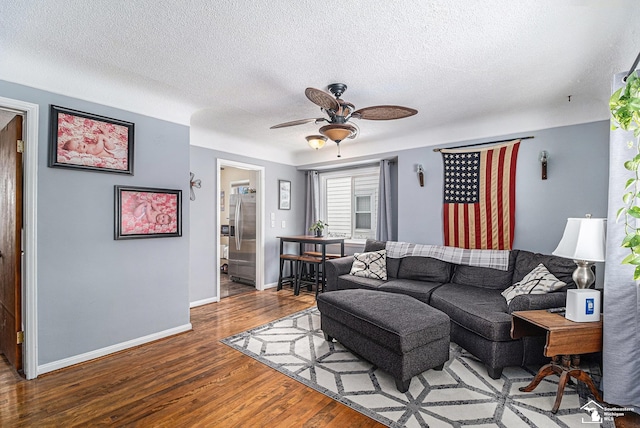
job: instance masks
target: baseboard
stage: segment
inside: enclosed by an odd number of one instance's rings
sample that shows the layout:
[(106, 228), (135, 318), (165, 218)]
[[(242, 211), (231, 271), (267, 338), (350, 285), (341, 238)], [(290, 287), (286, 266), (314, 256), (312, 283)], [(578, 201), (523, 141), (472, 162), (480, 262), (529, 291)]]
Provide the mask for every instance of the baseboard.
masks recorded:
[(204, 299), (198, 301), (190, 302), (190, 308), (192, 308), (212, 303), (215, 303), (220, 301), (220, 297), (214, 297), (210, 298)]
[(192, 325), (189, 323), (184, 325), (156, 333), (131, 340), (82, 354), (38, 366), (37, 371), (39, 375), (88, 361), (131, 348), (161, 339), (177, 334), (192, 330)]
[(277, 282), (273, 282), (275, 283), (265, 284), (264, 285), (262, 289), (264, 290), (277, 287)]

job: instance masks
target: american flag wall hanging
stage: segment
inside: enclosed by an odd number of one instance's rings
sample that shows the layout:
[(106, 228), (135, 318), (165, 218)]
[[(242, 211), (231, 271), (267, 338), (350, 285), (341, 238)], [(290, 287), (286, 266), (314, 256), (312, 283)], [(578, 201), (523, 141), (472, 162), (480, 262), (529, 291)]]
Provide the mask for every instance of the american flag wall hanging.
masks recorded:
[(444, 245), (472, 249), (494, 249), (498, 250), (511, 249), (513, 244), (515, 224), (515, 192), (517, 155), (521, 140), (515, 140), (504, 144), (492, 146), (484, 149), (441, 149), (444, 165), (443, 213)]

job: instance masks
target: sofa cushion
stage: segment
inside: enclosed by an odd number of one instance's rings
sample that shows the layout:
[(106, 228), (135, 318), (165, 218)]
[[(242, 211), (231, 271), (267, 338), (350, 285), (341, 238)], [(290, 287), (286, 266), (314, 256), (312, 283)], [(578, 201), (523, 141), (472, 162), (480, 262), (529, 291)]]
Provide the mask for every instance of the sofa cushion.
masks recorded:
[(436, 288), (431, 295), (430, 305), (446, 313), (452, 321), (485, 338), (492, 341), (512, 341), (510, 334), (511, 326), (511, 315), (507, 313), (507, 305), (500, 291), (468, 285), (449, 283)]
[(463, 265), (455, 265), (455, 269), (452, 277), (451, 282), (462, 285), (466, 285), (497, 290), (503, 290), (512, 285), (512, 280), (519, 250), (511, 250), (509, 256), (509, 263), (508, 270), (504, 271), (492, 268)]
[(356, 276), (383, 280), (387, 280), (386, 259), (386, 250), (380, 250), (378, 251), (359, 253), (355, 253), (353, 256), (353, 261), (350, 274)]
[(362, 277), (354, 276), (349, 274), (345, 274), (338, 277), (336, 281), (336, 289), (331, 291), (349, 289), (353, 289), (362, 288), (367, 289), (376, 290), (386, 282), (382, 280)]
[(399, 269), (396, 277), (399, 279), (405, 279), (443, 283), (449, 282), (452, 268), (451, 264), (431, 257), (411, 256), (401, 258)]
[(365, 243), (364, 252), (369, 252), (382, 250), (386, 249), (386, 241), (382, 241), (370, 239), (367, 239)]
[(443, 284), (440, 282), (432, 282), (404, 279), (395, 279), (386, 282), (378, 288), (381, 291), (408, 295), (423, 302), (429, 304), (432, 291)]
[(524, 294), (546, 294), (560, 289), (566, 286), (566, 283), (561, 281), (548, 271), (544, 264), (540, 263), (520, 281), (509, 287), (501, 293), (509, 305), (514, 297)]
[[(386, 257), (387, 274), (387, 278), (397, 278), (397, 273), (400, 265), (401, 259), (393, 259)], [(382, 250), (386, 249), (386, 241), (382, 241), (371, 239), (367, 239), (365, 243), (364, 252), (369, 252)]]
[(402, 259), (396, 259), (387, 257), (386, 259), (387, 273), (387, 277), (388, 279), (393, 278), (397, 278), (398, 273), (401, 263)]
[(515, 268), (513, 274), (513, 283), (521, 281), (525, 276), (541, 263), (557, 278), (561, 281), (566, 283), (568, 288), (575, 288), (575, 283), (572, 278), (573, 273), (576, 268), (576, 264), (572, 260), (556, 256), (534, 253), (524, 250), (519, 250), (516, 261)]

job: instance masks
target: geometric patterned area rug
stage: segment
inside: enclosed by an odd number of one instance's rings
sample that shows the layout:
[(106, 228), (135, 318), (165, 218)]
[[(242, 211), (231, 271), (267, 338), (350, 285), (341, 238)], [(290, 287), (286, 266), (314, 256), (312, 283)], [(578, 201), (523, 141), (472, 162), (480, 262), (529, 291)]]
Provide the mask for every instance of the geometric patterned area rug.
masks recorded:
[[(450, 358), (442, 371), (429, 370), (413, 378), (408, 391), (402, 394), (397, 390), (393, 378), (336, 342), (326, 342), (321, 331), (319, 311), (314, 307), (221, 340), (225, 344), (322, 393), (389, 427), (567, 427), (594, 426), (582, 424), (591, 421), (587, 409), (590, 398), (588, 389), (580, 382), (566, 387), (560, 408), (556, 414), (549, 412), (555, 401), (558, 376), (549, 376), (531, 393), (520, 392), (518, 388), (529, 384), (539, 367), (524, 368), (518, 367), (505, 368), (501, 378), (496, 380), (489, 378), (482, 363), (458, 345), (451, 343)], [(598, 366), (583, 368), (590, 371), (597, 385), (600, 375)], [(615, 427), (611, 421), (596, 426)]]

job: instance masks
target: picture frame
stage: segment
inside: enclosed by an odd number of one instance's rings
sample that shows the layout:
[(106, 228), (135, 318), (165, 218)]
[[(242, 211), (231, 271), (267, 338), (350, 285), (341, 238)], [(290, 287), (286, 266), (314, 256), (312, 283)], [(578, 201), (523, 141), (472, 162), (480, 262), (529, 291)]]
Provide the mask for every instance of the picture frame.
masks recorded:
[(278, 209), (283, 210), (291, 210), (291, 181), (287, 180), (283, 180), (279, 179), (278, 182), (279, 186), (278, 187)]
[(178, 190), (142, 187), (136, 187), (116, 185), (114, 189), (114, 202), (115, 212), (114, 239), (118, 240), (142, 238), (176, 237), (182, 236), (182, 191)]
[(54, 167), (133, 175), (134, 139), (134, 123), (92, 114), (54, 105), (50, 106), (49, 152), (48, 167)]

